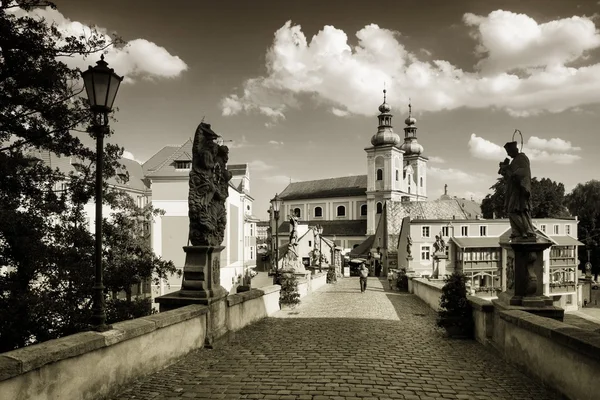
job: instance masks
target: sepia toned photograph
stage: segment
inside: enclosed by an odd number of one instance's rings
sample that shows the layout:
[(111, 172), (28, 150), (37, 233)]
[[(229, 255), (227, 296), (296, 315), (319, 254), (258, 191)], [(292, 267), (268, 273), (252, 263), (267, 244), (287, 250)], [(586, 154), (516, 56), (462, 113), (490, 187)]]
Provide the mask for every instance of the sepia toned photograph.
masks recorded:
[(176, 399), (339, 400), (600, 400), (600, 42), (600, 0), (233, 0), (0, 0), (0, 400), (172, 400)]

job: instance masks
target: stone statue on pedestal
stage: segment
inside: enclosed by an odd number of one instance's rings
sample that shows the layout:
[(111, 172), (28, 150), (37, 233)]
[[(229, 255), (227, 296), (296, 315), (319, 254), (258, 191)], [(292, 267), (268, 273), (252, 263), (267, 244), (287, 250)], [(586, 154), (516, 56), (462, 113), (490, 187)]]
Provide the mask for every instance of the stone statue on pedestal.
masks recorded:
[(506, 281), (503, 285), (504, 291), (498, 295), (498, 300), (491, 300), (495, 306), (502, 310), (507, 309), (517, 309), (538, 315), (555, 319), (562, 321), (565, 311), (559, 307), (553, 306), (553, 299), (544, 294), (544, 251), (552, 246), (552, 241), (542, 236), (537, 236), (531, 218), (532, 211), (531, 192), (531, 177), (530, 162), (526, 155), (520, 152), (515, 141), (505, 143), (504, 148), (512, 160), (506, 159), (499, 164), (499, 172), (506, 180), (505, 203), (505, 211), (509, 218), (512, 233), (508, 240), (502, 240), (500, 244), (506, 257), (504, 264)]
[(411, 250), (412, 252), (412, 239), (409, 234), (409, 236), (407, 236), (407, 257), (412, 257)]
[(535, 240), (536, 235), (531, 218), (532, 205), (531, 200), (531, 177), (530, 162), (527, 156), (518, 150), (517, 142), (513, 141), (505, 144), (504, 148), (513, 161), (506, 159), (499, 164), (499, 173), (506, 179), (505, 206), (505, 211), (509, 218), (512, 231), (511, 237), (520, 240)]
[[(188, 204), (189, 208), (189, 230), (188, 241), (191, 245), (183, 247), (186, 255), (183, 271), (182, 289), (155, 299), (160, 303), (160, 312), (190, 304), (216, 304), (226, 296), (227, 292), (220, 284), (220, 258), (227, 220), (226, 200), (229, 193), (229, 181), (232, 175), (226, 168), (230, 149), (218, 143), (220, 136), (211, 129), (211, 125), (201, 122), (195, 132), (192, 150), (192, 162), (189, 178)], [(220, 331), (225, 328), (220, 324), (213, 329)]]

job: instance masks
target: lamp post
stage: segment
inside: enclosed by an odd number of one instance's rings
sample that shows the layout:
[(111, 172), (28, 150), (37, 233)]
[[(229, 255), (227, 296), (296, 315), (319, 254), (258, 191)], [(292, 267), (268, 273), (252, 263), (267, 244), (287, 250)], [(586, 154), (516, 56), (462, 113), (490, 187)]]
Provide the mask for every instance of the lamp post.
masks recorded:
[(280, 208), (283, 202), (283, 200), (276, 194), (274, 198), (271, 201), (273, 211), (273, 215), (275, 220), (275, 273), (274, 284), (278, 284), (279, 280), (279, 271), (278, 260), (279, 256), (278, 235), (278, 225)]
[(317, 225), (316, 230), (317, 228), (317, 232), (319, 235), (319, 272), (322, 272), (322, 257), (323, 259), (322, 250), (322, 238), (323, 228), (321, 225)]
[(95, 274), (93, 313), (91, 322), (94, 330), (103, 331), (110, 329), (106, 324), (102, 263), (102, 215), (103, 157), (104, 147), (103, 142), (104, 136), (108, 130), (108, 115), (111, 111), (118, 89), (123, 78), (117, 75), (113, 69), (109, 68), (102, 55), (96, 66), (90, 67), (86, 71), (82, 72), (82, 76), (90, 105), (90, 109), (94, 114), (94, 130), (96, 134), (96, 183), (95, 187), (96, 197), (96, 203), (95, 212), (96, 216), (95, 231)]
[[(336, 235), (334, 234), (332, 238), (333, 244), (332, 255), (331, 259), (332, 263), (333, 264), (336, 271), (336, 276), (338, 272), (337, 264), (336, 248)], [(341, 268), (341, 261), (340, 263), (340, 270)]]

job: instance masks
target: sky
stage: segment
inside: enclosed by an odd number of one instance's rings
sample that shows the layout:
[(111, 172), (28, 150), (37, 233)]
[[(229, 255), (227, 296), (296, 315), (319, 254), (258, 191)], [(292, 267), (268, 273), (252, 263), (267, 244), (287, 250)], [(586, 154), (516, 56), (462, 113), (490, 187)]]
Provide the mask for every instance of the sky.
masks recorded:
[[(289, 2), (273, 0), (236, 1), (136, 0), (56, 0), (58, 11), (42, 10), (35, 11), (67, 32), (80, 34), (93, 25), (107, 33), (116, 33), (129, 43), (125, 48), (108, 50), (105, 61), (125, 78), (114, 104), (119, 108), (111, 142), (124, 146), (128, 157), (144, 162), (166, 145), (180, 145), (190, 138), (203, 117), (230, 146), (230, 163), (249, 163), (252, 195), (255, 199), (254, 214), (266, 220), (269, 199), (291, 182), (366, 173), (366, 148), (377, 129), (377, 116), (384, 86), (392, 109), (394, 130), (402, 136), (409, 100), (418, 126), (417, 137), (429, 159), (428, 182), (429, 200), (440, 196), (446, 183), (450, 195), (481, 200), (497, 178), (498, 163), (507, 157), (502, 147), (518, 128), (524, 136), (524, 152), (531, 158), (533, 175), (563, 182), (568, 192), (576, 185), (598, 177), (600, 145), (596, 132), (600, 122), (600, 2), (571, 0), (488, 1), (470, 0), (367, 1), (343, 0)], [(67, 60), (74, 65), (87, 66), (96, 60)]]

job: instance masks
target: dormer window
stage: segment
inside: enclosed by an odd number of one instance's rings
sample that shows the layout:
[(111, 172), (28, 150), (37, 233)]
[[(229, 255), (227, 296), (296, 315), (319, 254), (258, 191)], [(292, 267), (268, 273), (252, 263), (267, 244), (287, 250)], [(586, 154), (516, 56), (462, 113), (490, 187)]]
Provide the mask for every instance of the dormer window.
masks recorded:
[(379, 181), (383, 180), (383, 170), (381, 169), (377, 169), (376, 174), (376, 180)]
[(175, 168), (181, 170), (191, 169), (191, 166), (192, 162), (190, 161), (175, 161)]

